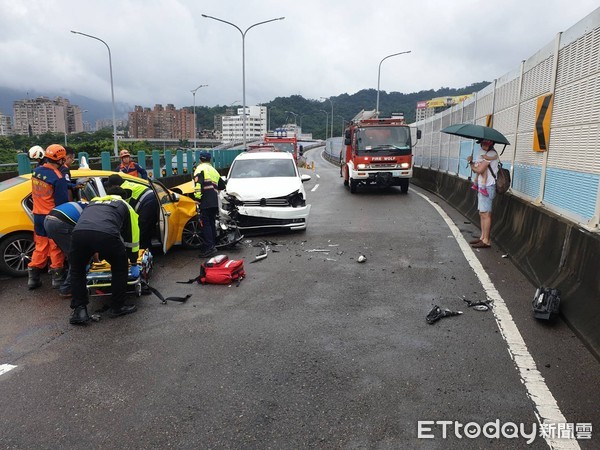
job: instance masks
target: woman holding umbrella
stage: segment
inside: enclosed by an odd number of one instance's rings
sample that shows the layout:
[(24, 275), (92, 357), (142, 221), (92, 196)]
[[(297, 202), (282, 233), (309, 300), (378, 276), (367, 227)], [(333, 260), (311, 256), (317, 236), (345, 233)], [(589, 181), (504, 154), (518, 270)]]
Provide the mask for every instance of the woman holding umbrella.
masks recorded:
[(484, 139), (480, 141), (481, 148), (483, 153), (481, 161), (475, 164), (471, 155), (467, 156), (467, 160), (472, 169), (482, 180), (485, 179), (485, 192), (479, 190), (477, 195), (478, 203), (478, 209), (480, 217), (481, 237), (469, 242), (473, 248), (490, 248), (491, 244), (492, 204), (496, 193), (495, 186), (495, 177), (490, 176), (484, 177), (490, 169), (497, 173), (498, 169), (498, 155), (494, 147), (494, 141)]

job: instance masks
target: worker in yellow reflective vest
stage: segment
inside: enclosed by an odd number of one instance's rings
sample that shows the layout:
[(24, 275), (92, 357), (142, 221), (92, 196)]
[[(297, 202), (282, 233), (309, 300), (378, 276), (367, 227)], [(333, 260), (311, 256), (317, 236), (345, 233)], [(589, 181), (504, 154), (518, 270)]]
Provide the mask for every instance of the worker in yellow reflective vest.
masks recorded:
[(204, 240), (202, 251), (199, 256), (203, 258), (214, 256), (217, 252), (216, 247), (216, 219), (218, 212), (218, 191), (225, 188), (225, 183), (216, 169), (211, 164), (211, 153), (204, 151), (199, 154), (200, 163), (197, 167), (194, 172), (195, 193), (194, 194), (200, 205), (200, 221), (202, 228)]
[(112, 187), (106, 196), (93, 198), (89, 204), (82, 212), (73, 230), (71, 240), (71, 250), (69, 258), (71, 264), (72, 286), (72, 295), (71, 306), (73, 312), (69, 322), (74, 325), (83, 325), (91, 320), (87, 310), (88, 298), (86, 267), (95, 253), (99, 251), (101, 259), (105, 259), (111, 265), (111, 288), (112, 298), (109, 316), (115, 317), (135, 312), (138, 308), (134, 305), (125, 305), (129, 266), (128, 259), (132, 265), (132, 273), (137, 272), (139, 277), (139, 268), (136, 264), (139, 250), (139, 238), (138, 215), (124, 199), (128, 195), (123, 188)]
[(140, 240), (140, 248), (148, 250), (151, 246), (152, 238), (156, 229), (159, 216), (159, 207), (157, 198), (152, 188), (147, 185), (130, 181), (124, 179), (118, 174), (114, 174), (108, 177), (108, 186), (119, 186), (124, 189), (131, 191), (131, 196), (126, 200), (139, 216)]

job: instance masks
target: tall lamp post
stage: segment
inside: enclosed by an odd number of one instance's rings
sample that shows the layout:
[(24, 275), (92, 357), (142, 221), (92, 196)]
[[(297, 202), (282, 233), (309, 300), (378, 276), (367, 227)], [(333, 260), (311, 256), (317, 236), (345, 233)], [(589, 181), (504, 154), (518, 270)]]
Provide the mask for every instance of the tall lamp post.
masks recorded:
[(193, 95), (193, 114), (194, 122), (193, 126), (194, 136), (194, 149), (196, 149), (197, 134), (196, 129), (196, 122), (197, 124), (196, 117), (196, 108), (195, 99), (196, 91), (201, 88), (203, 87), (207, 87), (209, 85), (199, 85), (198, 87), (190, 91)]
[[(68, 125), (68, 118), (67, 109), (65, 109), (65, 131), (64, 136), (65, 148), (67, 147), (68, 143), (67, 144)], [(78, 115), (88, 112), (88, 110), (82, 110), (73, 114), (74, 118), (77, 114)]]
[(268, 20), (256, 23), (250, 26), (243, 32), (237, 25), (219, 18), (203, 14), (202, 13), (202, 18), (203, 17), (215, 20), (232, 26), (237, 29), (240, 33), (242, 37), (242, 68), (243, 90), (243, 144), (245, 149), (247, 141), (246, 136), (246, 105), (245, 82), (245, 35), (250, 29), (259, 25), (279, 20), (282, 20), (286, 17), (281, 17)]
[(340, 115), (337, 115), (335, 116), (341, 119), (342, 119), (342, 124), (341, 133), (343, 139), (344, 134), (344, 130), (346, 121), (344, 117)]
[(275, 106), (271, 106), (267, 108), (268, 116), (268, 131), (272, 131), (270, 126), (271, 120), (271, 109), (275, 108), (276, 110)]
[(331, 99), (329, 98), (321, 97), (319, 98), (323, 100), (327, 100), (330, 102), (331, 106), (331, 138), (333, 138), (333, 122), (334, 116), (333, 107), (333, 103)]
[(113, 133), (114, 145), (114, 156), (118, 156), (117, 130), (116, 129), (116, 114), (115, 110), (114, 89), (112, 68), (112, 64), (111, 53), (110, 48), (106, 42), (99, 38), (91, 35), (76, 31), (71, 30), (71, 33), (77, 34), (91, 38), (99, 41), (103, 43), (106, 47), (108, 51), (109, 59), (110, 80), (111, 86), (112, 108)]
[(320, 112), (324, 112), (326, 115), (326, 126), (325, 135), (325, 139), (327, 139), (328, 127), (329, 117), (329, 113), (327, 111), (323, 110), (319, 110)]
[(297, 118), (298, 114), (292, 111), (285, 111), (286, 114), (292, 114), (294, 117), (294, 123), (296, 126), (297, 122)]
[(377, 93), (376, 110), (376, 114), (378, 118), (379, 113), (379, 109), (380, 87), (380, 79), (381, 65), (383, 61), (394, 56), (400, 55), (403, 54), (409, 53), (412, 51), (403, 51), (405, 52), (401, 52), (389, 55), (385, 57), (380, 61), (378, 71)]

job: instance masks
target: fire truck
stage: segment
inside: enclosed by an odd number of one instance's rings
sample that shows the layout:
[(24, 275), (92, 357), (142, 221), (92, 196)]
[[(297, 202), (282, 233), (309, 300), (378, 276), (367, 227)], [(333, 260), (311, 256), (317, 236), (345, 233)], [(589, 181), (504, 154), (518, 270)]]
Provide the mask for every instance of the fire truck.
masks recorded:
[[(344, 185), (349, 187), (350, 192), (355, 194), (359, 185), (400, 186), (401, 192), (406, 193), (409, 187), (409, 181), (413, 173), (413, 164), (411, 134), (411, 129), (406, 123), (402, 114), (392, 114), (392, 118), (378, 118), (375, 110), (367, 112), (363, 110), (352, 119), (344, 134), (344, 144), (340, 155), (341, 175), (344, 180)], [(417, 141), (421, 136), (421, 132), (417, 129), (416, 134)]]
[(277, 151), (282, 151), (292, 153), (293, 157), (297, 162), (298, 156), (298, 147), (296, 134), (288, 131), (284, 129), (277, 129), (273, 132), (269, 132), (265, 135), (264, 140), (264, 144), (269, 145), (273, 145)]

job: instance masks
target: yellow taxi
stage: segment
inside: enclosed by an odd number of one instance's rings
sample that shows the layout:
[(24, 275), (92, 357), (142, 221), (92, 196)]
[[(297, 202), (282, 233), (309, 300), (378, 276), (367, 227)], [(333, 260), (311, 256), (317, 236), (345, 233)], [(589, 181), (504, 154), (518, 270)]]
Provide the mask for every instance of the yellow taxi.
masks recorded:
[[(0, 271), (13, 276), (27, 276), (27, 267), (34, 249), (33, 236), (33, 222), (31, 190), (31, 174), (16, 177), (0, 182), (0, 210), (2, 215), (0, 221)], [(183, 245), (184, 247), (196, 249), (202, 246), (202, 237), (197, 212), (197, 204), (194, 200), (169, 190), (158, 180), (145, 180), (120, 173), (123, 178), (135, 183), (140, 183), (151, 187), (157, 198), (161, 209), (152, 242), (154, 246), (160, 246), (163, 252), (167, 252), (173, 245)], [(71, 180), (83, 186), (77, 192), (77, 200), (88, 201), (97, 196), (105, 195), (104, 183), (115, 172), (98, 170), (80, 169), (71, 171)]]

